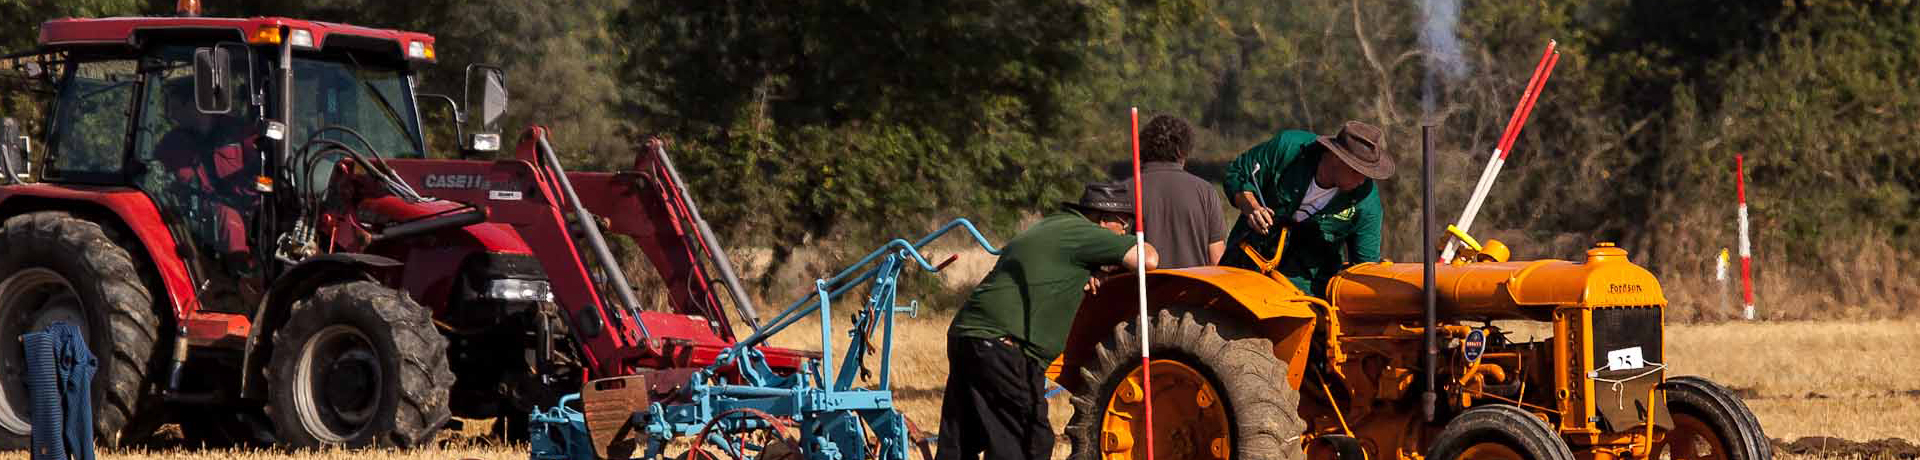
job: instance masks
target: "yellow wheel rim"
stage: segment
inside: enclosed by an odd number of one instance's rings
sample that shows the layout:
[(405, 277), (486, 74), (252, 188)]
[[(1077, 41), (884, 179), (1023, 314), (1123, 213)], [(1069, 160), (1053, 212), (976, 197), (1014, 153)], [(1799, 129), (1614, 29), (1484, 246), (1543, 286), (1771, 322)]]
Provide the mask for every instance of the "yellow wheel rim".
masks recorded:
[(1726, 458), (1727, 444), (1707, 422), (1690, 414), (1682, 413), (1672, 413), (1674, 428), (1667, 431), (1654, 448), (1654, 456), (1658, 458), (1663, 451), (1670, 458), (1676, 460), (1688, 459), (1697, 460), (1718, 460)]
[(1482, 442), (1470, 446), (1457, 457), (1458, 460), (1527, 460), (1525, 456), (1504, 444), (1496, 442)]
[[(1232, 444), (1226, 404), (1210, 380), (1192, 367), (1174, 360), (1155, 360), (1151, 362), (1154, 427), (1153, 439), (1154, 459), (1230, 460)], [(1114, 390), (1107, 403), (1099, 442), (1103, 460), (1145, 460), (1147, 443), (1140, 435), (1146, 432), (1141, 368), (1136, 368)]]

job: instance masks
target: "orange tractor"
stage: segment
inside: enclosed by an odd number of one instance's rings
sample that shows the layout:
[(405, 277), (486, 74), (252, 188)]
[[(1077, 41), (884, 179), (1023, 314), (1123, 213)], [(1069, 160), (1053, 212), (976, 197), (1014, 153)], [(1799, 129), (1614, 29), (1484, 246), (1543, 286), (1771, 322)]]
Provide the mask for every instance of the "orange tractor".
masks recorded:
[[(1387, 262), (1355, 264), (1333, 278), (1323, 299), (1300, 291), (1251, 248), (1243, 247), (1264, 269), (1205, 267), (1149, 272), (1145, 281), (1150, 305), (1151, 379), (1142, 379), (1135, 291), (1109, 289), (1084, 301), (1054, 378), (1072, 392), (1073, 417), (1067, 428), (1073, 459), (1146, 459), (1151, 435), (1154, 459), (1422, 459), (1587, 460), (1668, 459), (1769, 460), (1769, 442), (1749, 409), (1729, 390), (1699, 377), (1671, 377), (1664, 361), (1663, 312), (1667, 302), (1658, 280), (1611, 243), (1597, 243), (1578, 260), (1509, 261), (1505, 246), (1494, 240), (1482, 246), (1455, 232), (1471, 249), (1427, 273), (1424, 264)], [(1156, 430), (1144, 430), (1149, 393)], [(1523, 329), (1546, 338), (1525, 338), (1506, 329)]]

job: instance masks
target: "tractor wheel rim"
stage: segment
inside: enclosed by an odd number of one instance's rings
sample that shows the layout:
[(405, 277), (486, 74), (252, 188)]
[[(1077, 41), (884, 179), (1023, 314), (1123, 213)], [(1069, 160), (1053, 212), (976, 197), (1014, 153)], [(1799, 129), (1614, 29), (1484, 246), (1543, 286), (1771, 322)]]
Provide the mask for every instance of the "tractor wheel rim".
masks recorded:
[[(1227, 405), (1213, 381), (1196, 369), (1178, 360), (1155, 360), (1151, 362), (1153, 410), (1155, 425), (1153, 459), (1230, 460), (1232, 449), (1231, 429)], [(1137, 366), (1115, 389), (1109, 399), (1103, 419), (1099, 447), (1104, 460), (1143, 460), (1147, 458), (1146, 442), (1137, 435), (1146, 432), (1144, 413), (1146, 407), (1141, 390), (1143, 372)]]
[(298, 417), (305, 430), (323, 443), (343, 443), (354, 437), (369, 426), (385, 392), (385, 370), (371, 341), (363, 332), (351, 325), (337, 324), (319, 330), (302, 347), (293, 387)]
[(69, 283), (63, 276), (44, 268), (31, 268), (16, 272), (0, 283), (0, 336), (14, 339), (0, 340), (0, 380), (0, 419), (0, 428), (8, 432), (21, 434), (30, 433), (31, 403), (25, 385), (27, 368), (22, 343), (17, 338), (23, 334), (40, 330), (57, 321), (77, 325), (85, 338), (90, 328), (84, 314), (83, 305)]
[(1526, 460), (1528, 458), (1504, 443), (1487, 441), (1474, 444), (1461, 452), (1457, 459), (1462, 460)]
[(1723, 438), (1704, 420), (1691, 414), (1677, 412), (1672, 414), (1674, 428), (1667, 430), (1665, 434), (1655, 446), (1654, 453), (1656, 458), (1663, 457), (1675, 460), (1687, 459), (1698, 460), (1715, 460), (1724, 459), (1729, 447)]

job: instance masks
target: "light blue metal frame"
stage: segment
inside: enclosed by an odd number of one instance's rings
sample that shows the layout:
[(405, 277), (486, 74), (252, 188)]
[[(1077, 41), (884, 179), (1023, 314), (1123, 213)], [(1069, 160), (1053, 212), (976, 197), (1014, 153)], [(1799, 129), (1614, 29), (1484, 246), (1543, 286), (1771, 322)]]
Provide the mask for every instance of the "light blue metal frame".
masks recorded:
[[(895, 317), (899, 312), (917, 316), (918, 302), (901, 307), (896, 298), (901, 273), (909, 262), (932, 274), (940, 270), (921, 253), (922, 248), (956, 229), (964, 229), (974, 242), (993, 255), (1001, 254), (968, 219), (956, 219), (917, 241), (894, 239), (832, 277), (816, 280), (814, 293), (796, 301), (749, 336), (721, 353), (713, 364), (694, 374), (685, 389), (691, 403), (667, 405), (656, 402), (633, 418), (649, 437), (643, 458), (660, 459), (667, 444), (674, 439), (698, 435), (710, 425), (708, 442), (743, 460), (742, 446), (730, 443), (725, 434), (768, 428), (769, 420), (742, 411), (758, 411), (799, 424), (799, 444), (809, 460), (847, 460), (865, 458), (869, 452), (867, 428), (880, 443), (880, 460), (907, 460), (912, 446), (906, 422), (894, 409), (890, 378)], [(756, 347), (812, 313), (819, 317), (823, 359), (806, 362), (801, 371), (785, 377), (774, 372)], [(865, 309), (855, 314), (848, 348), (837, 364), (833, 361), (832, 301), (862, 285), (869, 286)], [(865, 357), (877, 350), (881, 359), (874, 388), (853, 387), (864, 371)], [(875, 351), (868, 342), (877, 328), (881, 333), (881, 346)]]

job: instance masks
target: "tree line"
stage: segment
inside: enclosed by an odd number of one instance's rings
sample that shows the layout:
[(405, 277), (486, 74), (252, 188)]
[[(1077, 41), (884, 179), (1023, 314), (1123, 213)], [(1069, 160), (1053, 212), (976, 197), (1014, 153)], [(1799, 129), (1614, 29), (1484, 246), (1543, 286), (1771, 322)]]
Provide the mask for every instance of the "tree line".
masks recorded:
[[(1476, 226), (1478, 234), (1508, 241), (1518, 258), (1575, 258), (1595, 241), (1616, 241), (1663, 278), (1677, 318), (1724, 319), (1723, 290), (1711, 280), (1715, 252), (1735, 246), (1732, 155), (1746, 153), (1761, 311), (1775, 317), (1908, 316), (1920, 311), (1920, 236), (1920, 9), (1910, 0), (1774, 0), (1750, 2), (1627, 0), (1564, 2), (1493, 0), (1457, 4), (1457, 20), (1444, 24), (1460, 47), (1443, 51), (1421, 37), (1439, 0), (979, 0), (962, 2), (833, 0), (315, 1), (206, 2), (209, 16), (283, 15), (436, 34), (441, 62), (421, 79), (427, 91), (453, 91), (467, 62), (504, 65), (515, 100), (509, 123), (550, 125), (562, 152), (581, 168), (625, 165), (639, 139), (657, 135), (674, 139), (676, 158), (713, 222), (733, 241), (765, 242), (778, 252), (821, 241), (865, 242), (924, 231), (930, 223), (957, 216), (976, 217), (1009, 236), (1023, 215), (1046, 211), (1089, 181), (1113, 176), (1127, 156), (1126, 109), (1182, 116), (1200, 131), (1193, 169), (1216, 180), (1221, 163), (1282, 128), (1330, 132), (1346, 119), (1385, 126), (1404, 174), (1383, 184), (1389, 259), (1418, 257), (1418, 126), (1439, 126), (1437, 206), (1446, 222), (1461, 208), (1547, 40), (1556, 39), (1563, 55)], [(31, 48), (37, 22), (56, 17), (167, 13), (174, 2), (119, 0), (0, 0), (0, 48)]]

